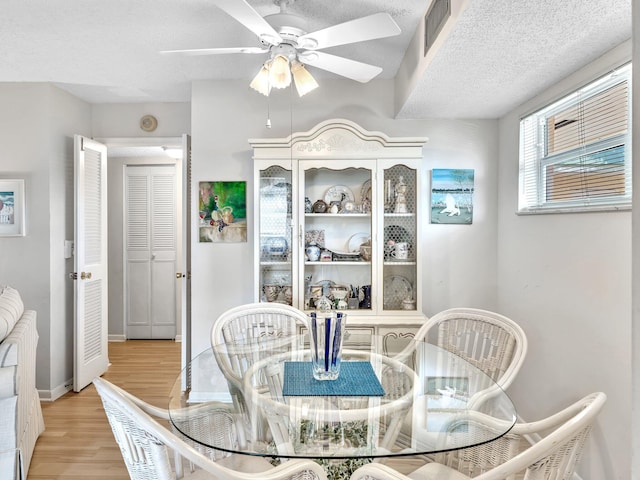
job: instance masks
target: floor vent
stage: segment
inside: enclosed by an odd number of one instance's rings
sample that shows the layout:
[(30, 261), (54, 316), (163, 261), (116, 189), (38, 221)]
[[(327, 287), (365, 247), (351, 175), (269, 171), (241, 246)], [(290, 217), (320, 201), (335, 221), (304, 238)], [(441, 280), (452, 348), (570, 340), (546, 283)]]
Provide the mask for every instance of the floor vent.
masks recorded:
[(425, 45), (424, 54), (425, 56), (432, 46), (444, 25), (451, 15), (451, 0), (434, 0), (429, 10), (425, 16)]

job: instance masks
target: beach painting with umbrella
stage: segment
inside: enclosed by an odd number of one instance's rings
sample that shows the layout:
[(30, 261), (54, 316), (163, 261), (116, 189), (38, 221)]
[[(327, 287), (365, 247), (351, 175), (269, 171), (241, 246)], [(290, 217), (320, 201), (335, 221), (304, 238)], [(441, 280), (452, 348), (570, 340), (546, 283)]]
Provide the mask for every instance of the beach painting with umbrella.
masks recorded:
[(431, 194), (431, 223), (440, 224), (472, 224), (473, 214), (474, 169), (432, 169)]

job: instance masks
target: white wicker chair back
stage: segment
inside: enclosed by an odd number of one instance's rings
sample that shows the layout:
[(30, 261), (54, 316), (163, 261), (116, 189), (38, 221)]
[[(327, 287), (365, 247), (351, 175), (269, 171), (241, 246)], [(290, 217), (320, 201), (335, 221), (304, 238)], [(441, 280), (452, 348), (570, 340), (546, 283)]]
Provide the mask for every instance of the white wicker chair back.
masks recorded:
[[(267, 470), (257, 473), (246, 473), (232, 470), (216, 463), (202, 454), (151, 417), (141, 406), (147, 405), (150, 411), (160, 413), (162, 418), (166, 418), (166, 411), (146, 404), (102, 378), (94, 378), (93, 383), (101, 399), (115, 438), (132, 480), (172, 480), (182, 478), (187, 479), (195, 475), (199, 479), (208, 478), (220, 480), (327, 480), (326, 474), (318, 464), (309, 460), (291, 460), (275, 468), (265, 462)], [(183, 472), (183, 459), (189, 467)], [(202, 476), (204, 472), (211, 474)], [(218, 427), (226, 428), (224, 424)]]

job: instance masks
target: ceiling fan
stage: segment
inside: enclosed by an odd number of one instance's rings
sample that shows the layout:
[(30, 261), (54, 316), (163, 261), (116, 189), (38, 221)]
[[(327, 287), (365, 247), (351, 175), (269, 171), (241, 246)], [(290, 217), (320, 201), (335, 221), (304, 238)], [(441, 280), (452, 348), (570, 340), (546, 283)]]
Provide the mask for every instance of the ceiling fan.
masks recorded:
[(379, 13), (352, 20), (310, 33), (306, 31), (305, 20), (301, 17), (287, 12), (287, 8), (295, 0), (272, 0), (280, 9), (279, 13), (263, 17), (245, 0), (213, 0), (213, 3), (251, 31), (257, 36), (262, 46), (256, 46), (162, 51), (161, 53), (175, 53), (189, 55), (206, 55), (244, 53), (253, 54), (270, 54), (250, 86), (265, 95), (269, 95), (271, 88), (284, 88), (290, 85), (292, 77), (300, 97), (319, 86), (306, 69), (305, 65), (316, 67), (362, 83), (368, 82), (381, 72), (383, 68), (319, 51), (326, 48), (393, 36), (400, 34), (400, 29), (388, 13)]

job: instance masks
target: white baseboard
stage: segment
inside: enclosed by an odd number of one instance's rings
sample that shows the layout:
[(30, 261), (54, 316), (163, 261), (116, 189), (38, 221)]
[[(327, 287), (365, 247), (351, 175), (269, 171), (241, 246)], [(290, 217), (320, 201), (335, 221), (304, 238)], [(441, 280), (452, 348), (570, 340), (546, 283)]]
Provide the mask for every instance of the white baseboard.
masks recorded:
[(73, 379), (69, 379), (63, 384), (58, 386), (51, 390), (38, 390), (39, 398), (41, 402), (52, 402), (56, 400), (68, 392), (72, 390), (73, 386)]
[[(122, 334), (109, 334), (108, 337), (108, 341), (111, 342), (123, 342), (127, 340), (126, 336)], [(176, 342), (178, 343), (182, 342), (182, 335), (177, 335), (175, 339)]]

